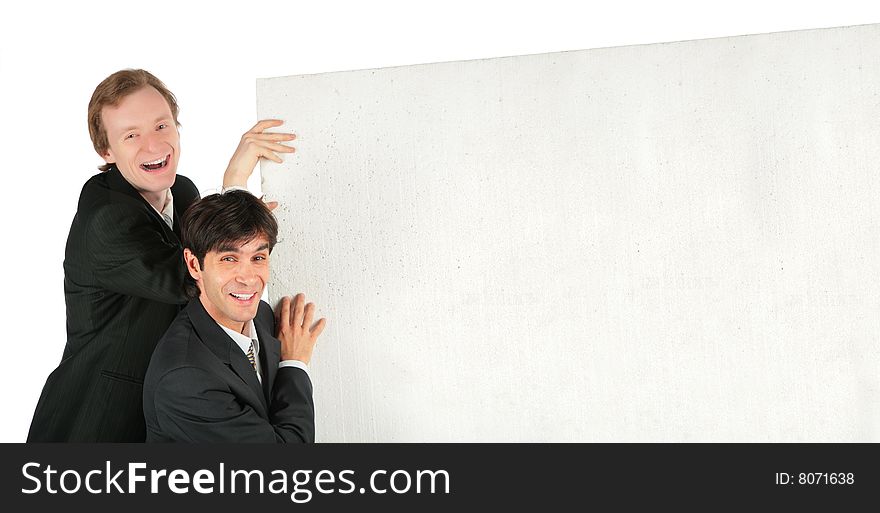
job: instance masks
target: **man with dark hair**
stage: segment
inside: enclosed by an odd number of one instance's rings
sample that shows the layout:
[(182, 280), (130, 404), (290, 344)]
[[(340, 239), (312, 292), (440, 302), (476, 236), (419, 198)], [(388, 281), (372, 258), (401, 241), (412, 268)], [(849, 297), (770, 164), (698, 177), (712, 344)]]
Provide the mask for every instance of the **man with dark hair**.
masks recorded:
[(314, 442), (314, 409), (311, 383), (307, 368), (316, 342), (326, 323), (323, 318), (313, 323), (315, 305), (305, 303), (303, 294), (283, 299), (276, 320), (268, 304), (259, 300), (269, 276), (269, 257), (277, 239), (277, 222), (267, 207), (247, 191), (233, 190), (199, 199), (183, 216), (184, 258), (194, 294), (190, 302), (177, 316), (155, 349), (145, 377), (143, 403), (147, 429), (147, 442)]
[[(67, 242), (64, 264), (64, 288), (67, 313), (67, 341), (60, 365), (49, 375), (35, 411), (28, 436), (28, 442), (143, 442), (146, 436), (142, 408), (142, 382), (153, 348), (186, 300), (182, 285), (186, 274), (180, 241), (180, 216), (200, 195), (192, 181), (176, 173), (180, 154), (177, 100), (159, 79), (144, 70), (122, 70), (107, 77), (96, 87), (88, 106), (88, 127), (94, 149), (104, 161), (100, 172), (84, 184)], [(244, 186), (260, 158), (282, 161), (275, 152), (290, 153), (294, 149), (280, 143), (294, 139), (292, 134), (262, 133), (266, 128), (280, 126), (280, 120), (264, 120), (244, 135), (224, 175), (224, 186)]]

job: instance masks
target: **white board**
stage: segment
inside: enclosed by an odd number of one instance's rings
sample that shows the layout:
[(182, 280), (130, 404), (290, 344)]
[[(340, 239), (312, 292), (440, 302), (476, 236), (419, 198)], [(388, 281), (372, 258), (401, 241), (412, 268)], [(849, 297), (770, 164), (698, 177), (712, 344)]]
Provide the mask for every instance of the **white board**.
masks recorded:
[(298, 134), (295, 157), (262, 165), (263, 191), (277, 201), (282, 240), (272, 255), (272, 297), (304, 291), (329, 323), (312, 360), (319, 442), (557, 441), (880, 441), (880, 92), (880, 25), (862, 26), (266, 79), (257, 81), (259, 118), (280, 118)]

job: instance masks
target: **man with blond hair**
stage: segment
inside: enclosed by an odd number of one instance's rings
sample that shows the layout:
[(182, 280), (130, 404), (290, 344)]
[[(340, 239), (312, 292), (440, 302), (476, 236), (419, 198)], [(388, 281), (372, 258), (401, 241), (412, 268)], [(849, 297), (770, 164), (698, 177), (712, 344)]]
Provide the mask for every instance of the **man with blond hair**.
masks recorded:
[[(94, 148), (104, 162), (99, 172), (84, 184), (66, 244), (64, 267), (64, 287), (67, 315), (67, 341), (61, 362), (47, 380), (38, 403), (28, 435), (28, 442), (139, 442), (146, 438), (142, 407), (143, 378), (154, 347), (186, 300), (183, 284), (186, 271), (182, 257), (180, 216), (200, 195), (192, 181), (176, 173), (180, 154), (177, 100), (161, 81), (145, 70), (122, 70), (107, 77), (96, 87), (88, 107), (88, 128)], [(292, 134), (264, 133), (264, 129), (281, 125), (279, 120), (262, 121), (244, 135), (224, 174), (224, 186), (244, 186), (260, 157), (281, 161), (276, 152), (290, 153), (294, 149), (281, 143), (295, 138)]]

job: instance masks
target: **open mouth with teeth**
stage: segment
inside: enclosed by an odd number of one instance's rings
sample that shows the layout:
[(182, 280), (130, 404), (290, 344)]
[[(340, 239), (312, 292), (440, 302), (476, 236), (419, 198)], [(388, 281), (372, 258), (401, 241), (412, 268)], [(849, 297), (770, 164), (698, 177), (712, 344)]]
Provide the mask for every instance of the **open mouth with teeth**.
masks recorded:
[(245, 294), (230, 293), (229, 295), (231, 296), (237, 301), (245, 303), (249, 302), (254, 298), (256, 294), (255, 293)]
[(153, 172), (161, 170), (165, 168), (168, 164), (170, 160), (170, 153), (164, 157), (150, 162), (142, 163), (140, 166), (142, 170), (149, 172)]

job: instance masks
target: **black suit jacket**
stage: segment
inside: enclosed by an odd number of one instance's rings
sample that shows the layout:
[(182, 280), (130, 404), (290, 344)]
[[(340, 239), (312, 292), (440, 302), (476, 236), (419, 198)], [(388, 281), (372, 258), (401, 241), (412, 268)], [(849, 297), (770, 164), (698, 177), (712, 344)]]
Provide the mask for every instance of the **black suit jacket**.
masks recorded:
[(190, 179), (178, 175), (172, 189), (174, 201), (174, 230), (170, 229), (161, 217), (122, 176), (116, 167), (90, 178), (83, 187), (67, 242), (64, 264), (64, 286), (67, 314), (67, 341), (59, 367), (48, 377), (37, 406), (28, 437), (28, 442), (143, 442), (145, 438), (142, 404), (142, 382), (153, 349), (186, 300), (183, 288), (185, 268), (179, 236), (180, 216), (200, 195)]
[(277, 368), (280, 361), (280, 343), (274, 336), (274, 316), (269, 305), (261, 301), (254, 322), (260, 344), (259, 356), (262, 370), (262, 386), (244, 353), (205, 310), (197, 297), (179, 314), (157, 346), (145, 377), (143, 400), (148, 442), (314, 442), (314, 409), (311, 383), (306, 372), (298, 368), (289, 367)]

